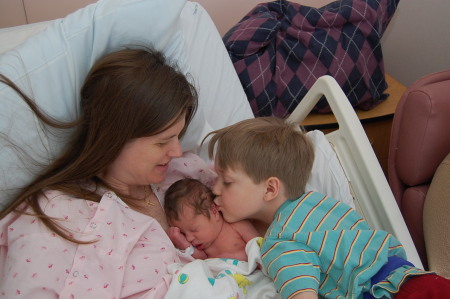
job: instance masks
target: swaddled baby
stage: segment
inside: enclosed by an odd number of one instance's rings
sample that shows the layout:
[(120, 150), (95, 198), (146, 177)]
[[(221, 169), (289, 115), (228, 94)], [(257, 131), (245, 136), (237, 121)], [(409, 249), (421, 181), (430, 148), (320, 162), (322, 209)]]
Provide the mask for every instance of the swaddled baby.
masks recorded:
[(186, 178), (178, 181), (171, 185), (166, 192), (164, 207), (170, 227), (167, 232), (170, 238), (176, 247), (195, 258), (199, 259), (214, 258), (223, 258), (236, 259), (242, 261), (247, 261), (247, 255), (245, 251), (245, 247), (248, 241), (258, 236), (258, 233), (251, 223), (246, 220), (239, 221), (231, 224), (224, 220), (216, 205), (213, 201), (215, 196), (209, 187), (195, 179)]

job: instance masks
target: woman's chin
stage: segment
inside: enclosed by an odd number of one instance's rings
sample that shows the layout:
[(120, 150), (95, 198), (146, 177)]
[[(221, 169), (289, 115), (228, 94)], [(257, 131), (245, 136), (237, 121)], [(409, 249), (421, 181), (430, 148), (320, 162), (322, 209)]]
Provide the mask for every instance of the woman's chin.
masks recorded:
[(155, 178), (152, 180), (152, 184), (158, 184), (162, 183), (165, 179), (166, 178), (164, 174), (163, 176), (157, 177), (159, 178)]

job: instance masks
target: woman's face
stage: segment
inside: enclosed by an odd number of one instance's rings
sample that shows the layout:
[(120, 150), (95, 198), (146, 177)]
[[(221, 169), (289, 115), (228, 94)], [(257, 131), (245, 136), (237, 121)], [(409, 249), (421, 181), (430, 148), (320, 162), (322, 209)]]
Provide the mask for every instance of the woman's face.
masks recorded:
[(173, 125), (157, 135), (146, 137), (137, 138), (132, 140), (126, 144), (117, 158), (108, 168), (102, 178), (109, 184), (117, 188), (126, 188), (133, 185), (146, 185), (160, 183), (165, 177), (168, 165), (172, 158), (182, 156), (182, 151), (179, 140), (179, 136), (185, 125), (185, 118), (183, 114)]

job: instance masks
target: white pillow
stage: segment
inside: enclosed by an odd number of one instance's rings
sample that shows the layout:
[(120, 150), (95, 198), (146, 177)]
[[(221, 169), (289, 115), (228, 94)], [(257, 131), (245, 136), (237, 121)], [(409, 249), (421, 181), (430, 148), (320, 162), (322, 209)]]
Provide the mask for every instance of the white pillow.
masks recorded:
[(354, 208), (355, 206), (350, 190), (350, 185), (336, 154), (323, 132), (318, 130), (314, 130), (307, 133), (308, 137), (314, 142), (315, 158), (311, 174), (306, 186), (305, 191), (316, 191), (337, 199)]
[[(185, 0), (101, 0), (63, 18), (51, 22), (46, 29), (29, 38), (22, 44), (0, 55), (0, 72), (12, 80), (50, 115), (62, 120), (73, 120), (78, 112), (79, 91), (85, 77), (92, 64), (101, 56), (128, 44), (152, 45), (170, 57), (177, 60), (181, 68), (186, 68), (185, 46), (179, 23), (179, 16), (186, 2)], [(60, 152), (65, 140), (51, 134), (45, 135), (35, 117), (24, 104), (21, 98), (9, 88), (0, 84), (0, 96), (2, 103), (0, 114), (0, 203), (9, 199), (11, 194), (28, 182), (32, 176), (40, 168), (22, 164), (23, 159), (2, 137), (6, 136), (38, 161), (44, 163)], [(7, 39), (0, 42), (9, 44), (14, 41)], [(11, 34), (10, 29), (5, 31), (7, 36)]]
[(53, 21), (48, 21), (44, 22), (36, 23), (12, 27), (0, 28), (0, 54), (1, 54), (9, 50), (14, 48), (18, 45), (22, 43), (31, 36), (36, 34), (44, 30)]
[[(207, 12), (202, 6), (194, 2), (187, 2), (181, 14), (180, 21), (186, 48), (188, 71), (194, 78), (196, 87), (199, 93), (200, 106), (196, 116), (187, 132), (188, 139), (182, 141), (183, 149), (193, 148), (199, 145), (206, 134), (213, 130), (221, 128), (244, 119), (253, 118), (254, 116), (238, 77), (217, 29)], [(196, 148), (196, 153), (200, 155), (204, 160), (208, 160), (207, 153), (207, 147)]]

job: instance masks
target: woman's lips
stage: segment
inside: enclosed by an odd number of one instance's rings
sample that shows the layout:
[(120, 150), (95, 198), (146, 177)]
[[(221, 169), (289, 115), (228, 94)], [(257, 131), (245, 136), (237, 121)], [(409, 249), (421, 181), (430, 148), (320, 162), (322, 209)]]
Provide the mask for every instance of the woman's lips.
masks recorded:
[(163, 172), (166, 172), (168, 169), (169, 163), (164, 163), (166, 164), (160, 164), (156, 166)]

